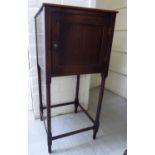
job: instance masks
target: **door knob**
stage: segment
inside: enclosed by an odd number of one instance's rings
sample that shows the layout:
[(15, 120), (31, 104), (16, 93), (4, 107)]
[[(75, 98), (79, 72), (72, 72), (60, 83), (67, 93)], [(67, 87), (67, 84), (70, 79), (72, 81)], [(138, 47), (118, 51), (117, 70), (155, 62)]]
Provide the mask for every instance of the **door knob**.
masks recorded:
[(54, 43), (53, 46), (55, 49), (58, 48), (58, 44), (56, 43)]

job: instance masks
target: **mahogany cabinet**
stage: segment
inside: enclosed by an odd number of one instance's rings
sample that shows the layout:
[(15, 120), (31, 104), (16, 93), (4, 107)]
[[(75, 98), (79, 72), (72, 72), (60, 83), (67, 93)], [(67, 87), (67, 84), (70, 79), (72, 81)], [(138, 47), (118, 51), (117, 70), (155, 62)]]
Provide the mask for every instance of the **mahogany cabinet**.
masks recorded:
[[(43, 3), (42, 7), (40, 8), (35, 17), (36, 39), (37, 62), (38, 68), (39, 85), (40, 103), (40, 116), (43, 121), (43, 113), (44, 109), (47, 109), (47, 132), (48, 150), (51, 154), (51, 149), (52, 141), (56, 139), (71, 135), (85, 131), (90, 130), (94, 131), (93, 137), (95, 140), (99, 125), (99, 120), (100, 112), (104, 89), (105, 80), (108, 74), (108, 70), (111, 50), (113, 35), (114, 31), (115, 19), (117, 11), (103, 10), (88, 8), (59, 5)], [(75, 112), (77, 112), (77, 108), (80, 107), (92, 121), (93, 125), (90, 127), (64, 134), (56, 136), (52, 136), (51, 125), (51, 108), (68, 105), (73, 103), (75, 106)], [(96, 116), (95, 120), (89, 115), (87, 111), (83, 108), (79, 102), (78, 96), (79, 92), (80, 74), (90, 74), (93, 73), (101, 73), (102, 78), (98, 104), (97, 109)], [(68, 75), (77, 75), (77, 80), (75, 100), (71, 102), (57, 105), (52, 105), (50, 101), (50, 84), (52, 85), (51, 77), (61, 76), (65, 76)], [(46, 108), (42, 103), (42, 89), (41, 85), (44, 83), (46, 86)]]

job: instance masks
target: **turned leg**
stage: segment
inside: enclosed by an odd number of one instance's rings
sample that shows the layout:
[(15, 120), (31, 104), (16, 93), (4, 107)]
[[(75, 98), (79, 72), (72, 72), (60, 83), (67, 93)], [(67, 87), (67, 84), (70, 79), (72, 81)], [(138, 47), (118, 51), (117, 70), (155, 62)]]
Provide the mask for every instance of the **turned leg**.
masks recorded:
[(50, 100), (50, 86), (51, 82), (50, 81), (52, 80), (48, 80), (46, 83), (46, 95), (47, 109), (47, 138), (48, 148), (48, 152), (51, 153), (52, 151), (51, 147), (52, 143), (52, 139), (51, 124), (51, 115)]
[(43, 118), (43, 110), (42, 97), (41, 83), (41, 72), (39, 64), (38, 67), (38, 79), (39, 93), (39, 97), (40, 103), (39, 101), (40, 115), (40, 119), (42, 122)]
[(105, 80), (105, 75), (103, 74), (101, 74), (102, 79), (101, 80), (101, 85), (99, 95), (98, 105), (96, 115), (94, 126), (93, 137), (93, 139), (96, 139), (96, 135), (98, 131), (99, 127), (100, 112), (101, 110), (103, 96), (104, 92)]
[(76, 89), (75, 103), (75, 113), (77, 113), (77, 111), (79, 103), (79, 89), (80, 79), (80, 75), (77, 75)]

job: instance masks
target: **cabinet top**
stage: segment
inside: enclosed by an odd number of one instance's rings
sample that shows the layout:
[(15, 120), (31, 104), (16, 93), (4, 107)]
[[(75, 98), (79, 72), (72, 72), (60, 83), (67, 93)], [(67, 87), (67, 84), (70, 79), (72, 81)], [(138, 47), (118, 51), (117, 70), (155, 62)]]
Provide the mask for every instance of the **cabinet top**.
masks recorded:
[(38, 12), (36, 13), (35, 17), (41, 12), (44, 7), (56, 8), (65, 10), (68, 9), (77, 10), (86, 11), (90, 11), (96, 13), (103, 13), (107, 12), (112, 13), (118, 13), (118, 11), (112, 10), (98, 9), (94, 8), (80, 7), (74, 6), (62, 5), (47, 3), (43, 3)]

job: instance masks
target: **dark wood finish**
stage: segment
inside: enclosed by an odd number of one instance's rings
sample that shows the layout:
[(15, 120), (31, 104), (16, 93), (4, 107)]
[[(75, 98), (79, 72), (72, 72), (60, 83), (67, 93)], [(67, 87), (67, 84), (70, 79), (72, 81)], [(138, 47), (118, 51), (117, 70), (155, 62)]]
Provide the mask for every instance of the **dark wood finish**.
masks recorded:
[[(92, 127), (88, 127), (86, 128), (80, 129), (80, 130), (67, 133), (63, 134), (65, 136), (60, 136), (62, 135), (52, 137), (52, 140), (58, 139), (58, 137), (62, 137), (60, 138), (65, 137), (68, 135), (72, 135), (80, 132), (79, 131), (83, 132), (81, 131), (86, 131), (92, 129)], [(64, 103), (56, 105), (52, 105), (49, 107), (54, 108), (64, 106), (70, 105), (71, 104), (75, 104), (75, 102), (67, 102), (69, 103)], [(80, 103), (79, 106), (82, 110), (88, 117), (92, 122), (92, 123), (96, 122), (94, 120), (90, 115), (83, 107)], [(47, 132), (47, 129), (45, 121), (44, 124), (46, 132)], [(43, 109), (47, 109), (47, 107), (43, 107)], [(41, 116), (42, 117), (43, 119), (43, 116)], [(93, 128), (94, 130), (94, 125)], [(42, 115), (42, 113), (40, 114)]]
[(77, 113), (77, 111), (79, 103), (79, 91), (80, 79), (80, 75), (77, 75), (77, 80), (76, 87), (76, 91), (75, 104), (75, 113)]
[[(40, 59), (39, 64), (44, 69), (47, 67), (52, 69), (49, 72), (50, 76), (74, 75), (81, 74), (105, 72), (107, 76), (108, 71), (109, 59), (115, 20), (116, 12), (112, 11), (99, 10), (84, 8), (80, 9), (79, 7), (71, 7), (55, 5), (50, 5), (44, 4), (39, 14), (36, 15), (36, 18), (38, 21), (42, 19), (40, 22), (45, 23), (40, 27), (39, 22), (37, 24), (40, 30), (44, 29), (44, 37), (39, 34), (37, 36), (39, 43), (38, 55)], [(48, 55), (47, 60), (45, 57)], [(45, 42), (45, 47), (43, 43), (43, 42)], [(45, 65), (49, 65), (45, 67)]]
[(95, 121), (94, 120), (90, 115), (83, 107), (80, 103), (79, 106), (83, 111), (84, 113), (85, 111), (85, 113), (88, 117), (94, 124)]
[(56, 8), (58, 9), (62, 9), (63, 13), (82, 13), (84, 12), (86, 14), (91, 15), (93, 16), (94, 14), (100, 16), (102, 16), (104, 12), (105, 13), (109, 13), (107, 12), (113, 13), (111, 12), (116, 13), (118, 13), (118, 11), (102, 9), (91, 8), (79, 7), (75, 6), (77, 7), (73, 6), (61, 5), (46, 3), (45, 4), (44, 2), (38, 11), (35, 16), (36, 18), (41, 13), (44, 7), (53, 7), (53, 12), (54, 12), (58, 11), (54, 9)]
[[(113, 36), (116, 13), (116, 11), (87, 8), (76, 7), (57, 5), (44, 3), (37, 13), (35, 17), (36, 39), (36, 44), (37, 58), (39, 87), (40, 103), (40, 117), (43, 121), (43, 110), (47, 108), (47, 132), (48, 152), (50, 153), (53, 151), (51, 150), (52, 140), (53, 140), (71, 135), (85, 131), (93, 129), (94, 131), (93, 137), (95, 140), (99, 126), (99, 122), (100, 112), (104, 90), (104, 86), (105, 80), (108, 74), (109, 63)], [(57, 136), (52, 137), (51, 126), (51, 108), (69, 105), (74, 103), (75, 107), (75, 113), (77, 112), (78, 106), (83, 110), (88, 117), (93, 123), (93, 126)], [(79, 100), (79, 96), (80, 74), (90, 74), (92, 73), (101, 73), (102, 77), (101, 87), (100, 92), (99, 99), (95, 121), (91, 117), (85, 109), (80, 105)], [(67, 103), (63, 103), (59, 105), (51, 105), (50, 87), (51, 83), (51, 78), (57, 76), (64, 76), (66, 75), (77, 75), (75, 101)], [(42, 93), (43, 90), (42, 85), (46, 86), (45, 92), (46, 96), (46, 100), (43, 100)], [(46, 103), (46, 106), (43, 106), (43, 103)]]
[(114, 23), (111, 23), (111, 18), (116, 15), (112, 13), (110, 14), (103, 14), (102, 17), (94, 16), (94, 17), (83, 14), (62, 14), (60, 10), (60, 12), (52, 12), (52, 8), (48, 8), (48, 11), (51, 12), (49, 21), (51, 22), (51, 28), (49, 32), (49, 36), (51, 33), (51, 44), (52, 58), (52, 70), (51, 72), (52, 76), (70, 75), (91, 73), (98, 72), (105, 72), (107, 65), (108, 58), (107, 60), (106, 58), (109, 51), (108, 47), (109, 42), (106, 38), (110, 37), (109, 33), (113, 30), (109, 29), (109, 27), (111, 28)]
[(39, 97), (40, 104), (39, 102), (40, 114), (40, 118), (42, 122), (43, 118), (43, 110), (42, 97), (41, 84), (41, 71), (39, 65), (38, 66), (38, 79), (39, 93), (40, 94)]
[(69, 136), (79, 133), (84, 132), (90, 130), (91, 130), (95, 127), (93, 126), (91, 127), (89, 127), (81, 129), (71, 132), (63, 134), (56, 136), (52, 137), (52, 140), (54, 140), (68, 136)]
[(123, 155), (127, 155), (127, 149), (125, 150)]
[[(75, 104), (75, 100), (74, 102), (70, 102), (59, 104), (54, 105), (50, 105), (50, 108), (54, 108), (58, 107), (63, 106), (74, 104)], [(47, 107), (43, 107), (43, 109), (47, 109)]]
[(93, 140), (94, 139), (96, 139), (96, 135), (98, 131), (99, 127), (99, 122), (100, 114), (102, 103), (103, 96), (104, 92), (105, 78), (105, 74), (102, 73), (101, 76), (101, 85), (99, 94), (99, 98), (97, 110), (96, 115), (94, 126)]
[(52, 152), (51, 149), (52, 141), (51, 140), (52, 136), (51, 129), (51, 116), (50, 101), (50, 83), (47, 83), (46, 88), (46, 90), (47, 94), (46, 92), (47, 104), (47, 131), (48, 133), (47, 138), (48, 148), (48, 152), (51, 153)]

